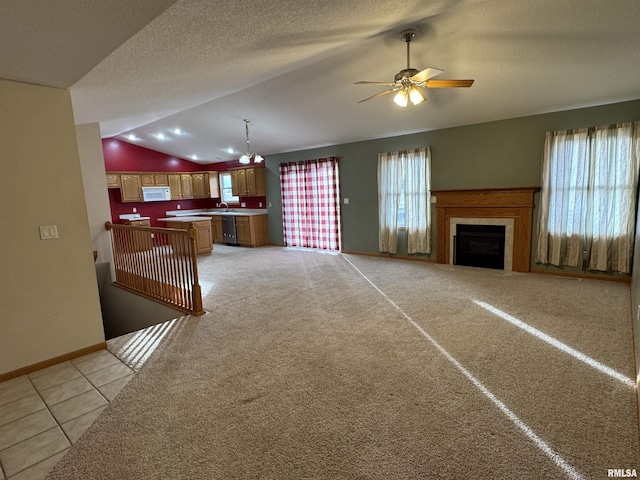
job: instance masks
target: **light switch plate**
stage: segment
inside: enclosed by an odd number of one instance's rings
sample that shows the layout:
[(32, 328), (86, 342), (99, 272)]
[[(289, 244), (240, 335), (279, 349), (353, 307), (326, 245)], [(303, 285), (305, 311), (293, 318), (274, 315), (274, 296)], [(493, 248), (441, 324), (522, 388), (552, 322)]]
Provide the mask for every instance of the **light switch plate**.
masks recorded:
[(345, 197), (343, 200), (343, 203), (346, 205), (350, 204), (349, 203), (349, 198)]
[(54, 239), (58, 238), (57, 226), (55, 225), (48, 225), (44, 226), (39, 226), (41, 240)]

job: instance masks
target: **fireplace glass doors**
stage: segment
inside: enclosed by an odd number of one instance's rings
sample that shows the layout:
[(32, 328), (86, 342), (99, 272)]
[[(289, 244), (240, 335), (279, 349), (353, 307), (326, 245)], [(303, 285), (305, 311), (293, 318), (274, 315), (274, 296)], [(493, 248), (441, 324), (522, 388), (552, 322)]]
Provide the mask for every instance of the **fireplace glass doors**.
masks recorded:
[(454, 238), (454, 264), (497, 269), (504, 269), (505, 229), (505, 225), (480, 225), (456, 224), (456, 235)]

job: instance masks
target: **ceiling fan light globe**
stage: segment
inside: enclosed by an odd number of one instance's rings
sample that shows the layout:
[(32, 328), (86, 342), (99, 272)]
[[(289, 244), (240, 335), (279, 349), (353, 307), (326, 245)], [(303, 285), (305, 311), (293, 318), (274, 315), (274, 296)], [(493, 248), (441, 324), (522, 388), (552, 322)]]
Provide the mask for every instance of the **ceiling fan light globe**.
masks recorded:
[(425, 101), (427, 99), (426, 98), (419, 88), (415, 87), (413, 87), (410, 92), (409, 94), (409, 98), (413, 105), (417, 105)]
[(240, 157), (239, 162), (242, 164), (249, 164), (250, 162), (250, 158), (248, 154), (245, 154)]
[(407, 107), (409, 98), (407, 92), (403, 90), (401, 90), (395, 95), (394, 99), (394, 103), (399, 106), (402, 107)]
[(259, 163), (263, 162), (264, 158), (261, 156), (257, 154), (255, 154), (254, 159), (254, 163)]

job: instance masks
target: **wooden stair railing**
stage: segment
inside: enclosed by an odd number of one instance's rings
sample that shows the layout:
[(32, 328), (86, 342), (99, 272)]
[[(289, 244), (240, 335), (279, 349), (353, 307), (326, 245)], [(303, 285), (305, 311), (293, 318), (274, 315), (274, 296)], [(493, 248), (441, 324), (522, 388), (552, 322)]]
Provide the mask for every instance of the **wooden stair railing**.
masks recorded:
[(196, 231), (192, 225), (188, 230), (122, 225), (106, 222), (105, 227), (112, 235), (113, 254), (116, 279), (115, 284), (122, 288), (189, 314), (199, 316), (204, 314), (201, 291), (198, 277), (196, 251)]

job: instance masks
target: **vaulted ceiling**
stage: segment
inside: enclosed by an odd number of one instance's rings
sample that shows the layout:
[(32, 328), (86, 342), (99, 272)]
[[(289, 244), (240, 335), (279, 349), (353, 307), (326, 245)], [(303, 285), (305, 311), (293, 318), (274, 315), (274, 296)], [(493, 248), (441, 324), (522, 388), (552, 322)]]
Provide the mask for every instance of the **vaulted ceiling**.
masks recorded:
[[(514, 2), (507, 0), (358, 0), (261, 0), (179, 0), (94, 1), (76, 0), (3, 0), (0, 4), (0, 78), (71, 90), (76, 124), (100, 122), (103, 138), (135, 133), (139, 145), (203, 163), (233, 159), (246, 150), (243, 118), (250, 119), (251, 149), (263, 155), (390, 136), (640, 98), (640, 3), (636, 0), (543, 0)], [(357, 80), (392, 81), (395, 74), (406, 67), (406, 45), (398, 32), (410, 27), (419, 31), (411, 46), (411, 66), (420, 70), (431, 66), (445, 70), (437, 79), (476, 79), (469, 89), (429, 89), (427, 103), (399, 109), (388, 95), (359, 104), (359, 100), (384, 90), (385, 86), (353, 85)]]

